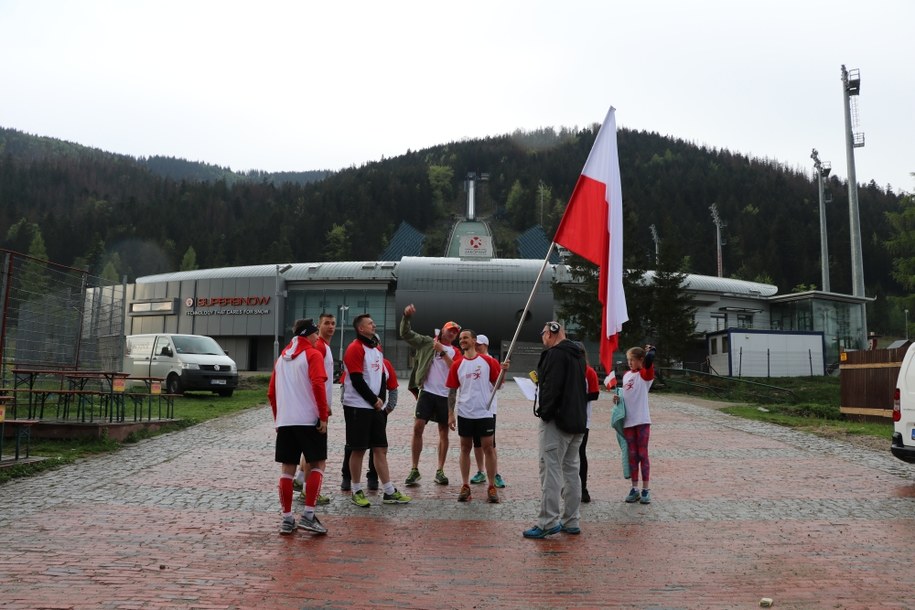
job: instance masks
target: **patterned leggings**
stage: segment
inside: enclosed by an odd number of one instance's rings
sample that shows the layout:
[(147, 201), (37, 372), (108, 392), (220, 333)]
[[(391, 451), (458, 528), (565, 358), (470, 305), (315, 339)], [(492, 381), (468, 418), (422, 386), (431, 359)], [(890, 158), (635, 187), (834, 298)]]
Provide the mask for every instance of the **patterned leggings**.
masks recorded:
[(628, 445), (628, 456), (632, 482), (635, 487), (639, 479), (639, 466), (641, 469), (643, 487), (647, 488), (650, 480), (650, 462), (648, 454), (648, 447), (650, 435), (650, 424), (643, 424), (631, 427), (624, 428), (624, 436)]

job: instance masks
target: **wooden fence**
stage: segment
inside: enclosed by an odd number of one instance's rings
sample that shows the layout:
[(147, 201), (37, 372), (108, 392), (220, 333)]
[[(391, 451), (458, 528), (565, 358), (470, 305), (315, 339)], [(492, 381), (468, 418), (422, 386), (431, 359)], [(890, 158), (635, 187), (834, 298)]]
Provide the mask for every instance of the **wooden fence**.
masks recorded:
[(892, 349), (882, 349), (842, 352), (840, 356), (840, 412), (846, 415), (880, 418), (892, 418), (893, 402), (893, 395), (902, 360), (908, 348), (908, 344)]

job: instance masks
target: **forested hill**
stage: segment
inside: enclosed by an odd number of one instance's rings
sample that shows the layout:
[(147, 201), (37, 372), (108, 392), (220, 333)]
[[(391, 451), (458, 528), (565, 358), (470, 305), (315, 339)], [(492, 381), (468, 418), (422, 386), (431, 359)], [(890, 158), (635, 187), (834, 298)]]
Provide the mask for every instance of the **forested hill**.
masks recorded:
[[(160, 157), (142, 160), (0, 128), (0, 246), (21, 252), (35, 251), (38, 236), (50, 260), (108, 274), (136, 276), (175, 270), (291, 261), (375, 260), (402, 220), (427, 234), (428, 255), (442, 255), (451, 221), (465, 209), (464, 177), (470, 172), (489, 175), (477, 188), (477, 214), (490, 218), (499, 257), (516, 257), (515, 236), (540, 221), (551, 236), (593, 144), (597, 126), (581, 129), (543, 130), (450, 143), (336, 172), (302, 172), (317, 181), (275, 181), (268, 173), (252, 172), (246, 177), (200, 163), (200, 173), (185, 173), (191, 162)], [(724, 223), (723, 267), (725, 276), (772, 282), (784, 293), (799, 285), (820, 284), (818, 196), (813, 176), (780, 165), (647, 132), (622, 129), (618, 134), (625, 216), (624, 249), (629, 263), (651, 268), (655, 254), (650, 225), (654, 224), (662, 244), (683, 259), (683, 271), (716, 275), (716, 230), (708, 207), (715, 202)], [(891, 259), (883, 245), (891, 234), (884, 212), (900, 210), (900, 197), (871, 183), (859, 188), (867, 295), (901, 292), (890, 276)], [(847, 185), (831, 177), (827, 224), (833, 292), (850, 292)]]

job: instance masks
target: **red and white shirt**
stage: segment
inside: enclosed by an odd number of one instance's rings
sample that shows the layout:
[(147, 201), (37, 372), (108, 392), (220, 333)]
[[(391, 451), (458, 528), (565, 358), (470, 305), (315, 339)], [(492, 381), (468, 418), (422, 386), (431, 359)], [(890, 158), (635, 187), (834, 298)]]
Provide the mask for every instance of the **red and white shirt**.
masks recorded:
[(648, 402), (648, 393), (654, 379), (654, 366), (637, 370), (629, 370), (624, 374), (621, 389), (626, 408), (626, 414), (623, 426), (626, 428), (651, 423)]
[(449, 372), (446, 383), (448, 389), (458, 389), (456, 407), (457, 415), (467, 419), (482, 419), (492, 417), (493, 413), (486, 408), (488, 404), (493, 388), (501, 370), (499, 363), (492, 358), (488, 360), (480, 354), (472, 358), (462, 358), (454, 363)]
[(322, 355), (305, 337), (294, 336), (275, 363), (268, 390), (268, 396), (273, 412), (276, 427), (301, 425), (314, 426), (321, 420), (328, 420), (328, 404), (324, 385), (326, 378)]
[(382, 377), (385, 370), (383, 354), (377, 347), (371, 347), (357, 338), (347, 348), (344, 354), (343, 364), (346, 375), (343, 385), (343, 402), (344, 406), (373, 409), (375, 404), (369, 404), (353, 387), (351, 379), (354, 373), (362, 374), (364, 380), (370, 389), (376, 396), (380, 394)]

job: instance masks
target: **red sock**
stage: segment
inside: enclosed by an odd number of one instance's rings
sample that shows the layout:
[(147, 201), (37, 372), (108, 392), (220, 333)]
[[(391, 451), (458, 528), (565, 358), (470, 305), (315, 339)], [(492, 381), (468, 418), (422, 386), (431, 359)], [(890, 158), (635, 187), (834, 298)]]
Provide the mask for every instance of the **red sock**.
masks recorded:
[(279, 484), (278, 488), (279, 492), (279, 498), (282, 510), (284, 514), (288, 514), (292, 512), (293, 492), (293, 476), (291, 475), (282, 474), (279, 480)]
[(306, 507), (314, 508), (316, 505), (316, 500), (320, 492), (323, 480), (323, 470), (312, 468), (308, 476), (305, 488), (306, 493), (305, 502)]

